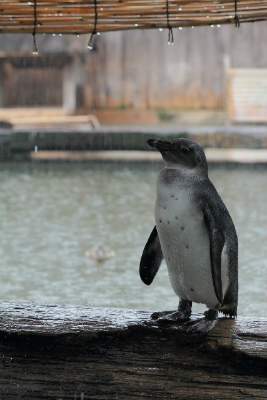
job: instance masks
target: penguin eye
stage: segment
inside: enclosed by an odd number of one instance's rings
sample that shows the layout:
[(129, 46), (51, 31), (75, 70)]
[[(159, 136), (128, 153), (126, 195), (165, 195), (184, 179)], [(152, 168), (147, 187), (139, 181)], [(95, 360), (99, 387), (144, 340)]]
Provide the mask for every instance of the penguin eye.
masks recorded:
[(189, 154), (190, 150), (189, 148), (182, 146), (181, 145), (181, 150), (184, 155), (185, 155)]

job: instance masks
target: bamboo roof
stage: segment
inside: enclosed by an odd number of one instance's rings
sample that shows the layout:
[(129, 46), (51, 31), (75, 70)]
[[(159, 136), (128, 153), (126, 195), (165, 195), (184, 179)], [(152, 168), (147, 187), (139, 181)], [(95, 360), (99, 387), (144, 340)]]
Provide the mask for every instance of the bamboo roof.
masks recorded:
[(0, 33), (30, 33), (73, 34), (96, 33), (121, 30), (159, 28), (175, 28), (192, 27), (206, 25), (214, 26), (224, 24), (249, 22), (267, 20), (267, 0), (206, 0), (202, 1), (184, 0), (175, 1), (171, 0), (83, 0), (30, 0), (0, 0)]

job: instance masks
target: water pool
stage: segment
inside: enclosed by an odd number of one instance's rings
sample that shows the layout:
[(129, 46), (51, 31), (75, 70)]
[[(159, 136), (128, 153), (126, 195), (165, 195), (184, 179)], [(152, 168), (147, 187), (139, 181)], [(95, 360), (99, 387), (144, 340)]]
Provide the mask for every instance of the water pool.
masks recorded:
[[(155, 197), (155, 187), (157, 174), (162, 167), (161, 163), (143, 164), (38, 163), (3, 163), (0, 171), (1, 255), (0, 277), (1, 283), (0, 300), (31, 301), (42, 303), (63, 303), (68, 304), (122, 307), (159, 310), (176, 309), (179, 300), (171, 289), (166, 267), (163, 263), (151, 287), (147, 287), (140, 280), (138, 272), (140, 256), (147, 239), (154, 225), (153, 209)], [(235, 223), (239, 239), (239, 303), (238, 314), (245, 316), (266, 316), (267, 224), (267, 211), (266, 207), (267, 191), (266, 173), (264, 169), (212, 167), (209, 175), (227, 206)], [(117, 252), (115, 257), (102, 263), (86, 258), (84, 252), (100, 240)], [(205, 306), (193, 305), (193, 312), (203, 311)]]

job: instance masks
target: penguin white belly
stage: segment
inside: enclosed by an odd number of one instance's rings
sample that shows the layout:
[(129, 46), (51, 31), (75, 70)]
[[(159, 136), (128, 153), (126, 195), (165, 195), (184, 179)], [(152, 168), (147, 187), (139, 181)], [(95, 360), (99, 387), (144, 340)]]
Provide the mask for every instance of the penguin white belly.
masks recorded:
[(198, 208), (197, 204), (190, 197), (190, 192), (184, 190), (178, 191), (164, 185), (162, 189), (159, 186), (155, 210), (156, 225), (163, 253), (164, 258), (166, 262), (171, 283), (173, 289), (180, 299), (189, 300), (193, 302), (206, 304), (208, 308), (216, 308), (219, 304), (214, 289), (211, 269), (210, 254), (210, 243), (208, 230), (205, 224), (203, 212)]

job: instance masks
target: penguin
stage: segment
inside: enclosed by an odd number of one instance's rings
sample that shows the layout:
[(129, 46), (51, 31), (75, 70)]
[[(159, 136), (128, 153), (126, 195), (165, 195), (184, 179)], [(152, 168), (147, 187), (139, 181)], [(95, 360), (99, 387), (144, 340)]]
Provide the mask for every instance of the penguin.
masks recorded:
[[(181, 138), (171, 141), (152, 138), (146, 142), (161, 153), (165, 166), (159, 174), (157, 181), (157, 193), (155, 207), (155, 224), (142, 253), (139, 270), (142, 281), (147, 285), (151, 284), (163, 260), (166, 262), (171, 285), (174, 292), (179, 298), (178, 310), (174, 312), (153, 313), (152, 318), (156, 318), (160, 321), (184, 321), (188, 323), (187, 333), (197, 333), (207, 335), (216, 324), (219, 312), (230, 317), (237, 317), (238, 289), (238, 241), (235, 227), (229, 212), (208, 176), (208, 167), (204, 151), (197, 143), (185, 138)], [(204, 304), (209, 308), (204, 314), (203, 318), (193, 322), (189, 322), (193, 302)]]

